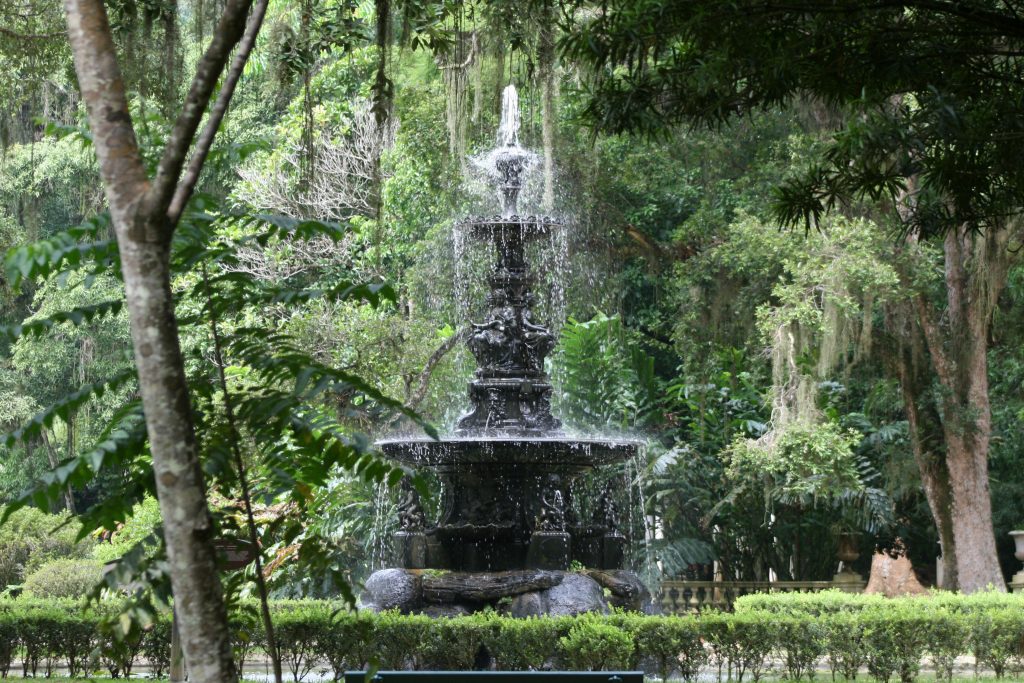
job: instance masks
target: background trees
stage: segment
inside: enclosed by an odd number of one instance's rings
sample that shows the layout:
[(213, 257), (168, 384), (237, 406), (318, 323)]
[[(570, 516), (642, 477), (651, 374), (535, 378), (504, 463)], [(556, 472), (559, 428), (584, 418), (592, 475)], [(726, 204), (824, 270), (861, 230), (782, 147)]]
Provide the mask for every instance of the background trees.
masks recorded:
[[(1013, 3), (897, 3), (867, 7), (860, 3), (713, 3), (658, 1), (612, 4), (590, 19), (570, 16), (566, 49), (593, 67), (587, 113), (602, 130), (658, 131), (682, 121), (716, 125), (755, 110), (810, 101), (835, 117), (820, 128), (827, 134), (823, 148), (778, 186), (774, 211), (781, 221), (818, 227), (825, 211), (886, 211), (905, 239), (896, 260), (911, 306), (890, 307), (890, 317), (907, 351), (895, 359), (906, 395), (912, 442), (920, 457), (922, 480), (948, 555), (947, 578), (955, 567), (957, 584), (969, 591), (1002, 584), (991, 526), (988, 467), (991, 427), (987, 359), (989, 326), (1014, 255), (1008, 244), (1019, 239), (1021, 174), (1008, 155), (1019, 153), (1024, 112), (1021, 102), (1019, 44), (1022, 17)], [(940, 392), (938, 423), (922, 418), (914, 375), (926, 360), (913, 348), (925, 349)], [(928, 283), (929, 260), (921, 239), (941, 242), (944, 281)], [(934, 442), (941, 430), (945, 462), (934, 462)]]
[[(647, 455), (620, 472), (636, 560), (650, 576), (829, 578), (836, 531), (857, 530), (883, 550), (902, 540), (923, 577), (933, 580), (937, 539), (944, 538), (947, 586), (957, 571), (949, 434), (982, 436), (947, 417), (981, 420), (972, 403), (989, 377), (989, 456), (995, 539), (1019, 524), (1020, 466), (1020, 270), (1012, 257), (996, 268), (979, 251), (1014, 228), (997, 210), (1012, 206), (1013, 57), (990, 46), (991, 29), (968, 17), (911, 16), (880, 10), (869, 21), (849, 7), (791, 24), (786, 13), (713, 11), (733, 30), (704, 35), (689, 3), (611, 3), (608, 14), (542, 4), (523, 12), (504, 3), (374, 5), (311, 0), (269, 6), (264, 26), (174, 238), (163, 246), (201, 464), (216, 534), (245, 542), (249, 534), (237, 463), (248, 476), (269, 591), (278, 595), (335, 595), (387, 561), (391, 502), (385, 483), (399, 475), (370, 454), (370, 437), (397, 426), (401, 398), (438, 426), (453, 423), (472, 364), (458, 342), (461, 325), (477, 316), (487, 255), (452, 235), (459, 215), (495, 210), (465, 158), (492, 146), (501, 89), (511, 78), (523, 91), (525, 143), (556, 161), (526, 192), (531, 212), (552, 201), (571, 227), (541, 264), (544, 317), (565, 329), (550, 370), (560, 387), (560, 411), (573, 428), (641, 433), (650, 440)], [(58, 27), (54, 35), (3, 37), (1, 70), (36, 84), (4, 120), (13, 133), (0, 161), (0, 230), (8, 256), (0, 417), (17, 435), (0, 452), (9, 502), (35, 481), (44, 507), (74, 506), (87, 528), (115, 529), (156, 491), (133, 376), (127, 312), (121, 305), (123, 264), (113, 246), (94, 143), (70, 77), (70, 54)], [(216, 29), (212, 3), (107, 4), (144, 171), (157, 168), (193, 70)], [(163, 549), (154, 517), (146, 525), (113, 534), (125, 576), (158, 575)], [(927, 82), (967, 52), (985, 87), (945, 109)], [(663, 50), (636, 53), (620, 46), (620, 36), (651, 29), (632, 7), (661, 12)], [(689, 45), (708, 51), (731, 46), (751, 57), (746, 72), (720, 59), (698, 62)], [(775, 205), (815, 224), (810, 232), (780, 230)], [(564, 50), (554, 62), (547, 31), (554, 15)], [(975, 370), (936, 377), (935, 354), (954, 365)], [(885, 70), (835, 66), (888, 55)], [(608, 131), (629, 126), (673, 136), (636, 137)], [(37, 61), (25, 65), (24, 40), (41, 41)], [(373, 28), (382, 17), (390, 29), (382, 51)], [(957, 71), (954, 94), (964, 95), (971, 74)], [(594, 35), (599, 54), (591, 56), (577, 35)], [(256, 591), (253, 573), (227, 590)], [(712, 129), (686, 127), (695, 115), (717, 123)], [(878, 85), (862, 93), (849, 82), (863, 76)], [(915, 36), (907, 48), (880, 29)], [(981, 167), (998, 193), (979, 191)], [(33, 424), (30, 416), (56, 402), (60, 406)], [(924, 65), (930, 48), (948, 65)], [(389, 88), (377, 88), (382, 55)], [(910, 93), (894, 98), (889, 77)], [(84, 386), (80, 402), (59, 402)], [(741, 47), (741, 30), (760, 37)], [(934, 320), (931, 339), (918, 321)]]

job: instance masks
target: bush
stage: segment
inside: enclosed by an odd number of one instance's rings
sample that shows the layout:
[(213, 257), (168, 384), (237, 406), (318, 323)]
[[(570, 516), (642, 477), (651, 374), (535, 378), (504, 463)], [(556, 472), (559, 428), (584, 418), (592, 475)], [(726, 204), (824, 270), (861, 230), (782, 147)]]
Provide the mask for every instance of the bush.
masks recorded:
[(858, 671), (866, 662), (867, 654), (863, 623), (855, 613), (838, 612), (828, 617), (824, 623), (825, 627), (826, 649), (833, 677), (838, 675), (849, 680), (855, 680)]
[[(876, 681), (914, 681), (923, 655), (935, 661), (938, 679), (949, 680), (955, 657), (972, 650), (980, 665), (1004, 677), (1024, 662), (1024, 601), (1018, 596), (978, 596), (883, 600), (829, 595), (817, 603), (812, 596), (747, 602), (736, 614), (706, 613), (699, 616), (647, 616), (622, 614), (514, 619), (490, 612), (455, 618), (431, 618), (420, 615), (351, 613), (340, 604), (326, 601), (280, 601), (271, 603), (279, 653), (291, 679), (298, 680), (316, 667), (329, 665), (338, 681), (345, 671), (374, 666), (383, 669), (474, 669), (484, 664), (484, 650), (497, 670), (540, 670), (551, 667), (585, 670), (617, 669), (652, 664), (661, 678), (694, 680), (709, 661), (735, 680), (760, 680), (775, 661), (789, 681), (810, 680), (816, 663), (826, 656), (835, 678), (853, 680), (864, 665)], [(126, 677), (140, 656), (147, 658), (159, 676), (169, 667), (170, 615), (162, 614), (146, 629), (118, 638), (119, 629), (106, 626), (119, 615), (119, 604), (103, 603), (84, 612), (81, 601), (24, 597), (0, 600), (0, 677), (4, 677), (15, 657), (23, 662), (23, 675), (44, 675), (63, 665), (79, 676), (88, 674), (93, 651), (113, 676)], [(237, 660), (241, 663), (254, 648), (266, 646), (257, 602), (233, 603), (230, 622)]]
[(770, 655), (775, 648), (776, 638), (774, 626), (776, 618), (771, 614), (755, 612), (748, 612), (729, 615), (725, 614), (701, 616), (701, 629), (711, 646), (714, 660), (720, 673), (724, 667), (730, 679), (734, 675), (741, 682), (749, 672), (754, 681), (759, 681), (765, 671)]
[(819, 619), (791, 616), (781, 616), (774, 620), (776, 631), (776, 648), (779, 658), (784, 664), (786, 676), (793, 681), (800, 681), (805, 674), (808, 680), (812, 680), (817, 662), (825, 655), (827, 640), (827, 630), (825, 624)]
[(636, 619), (634, 635), (635, 648), (638, 656), (650, 657), (657, 664), (658, 674), (663, 681), (668, 680), (670, 675), (676, 673), (685, 681), (695, 681), (701, 668), (708, 663), (708, 654), (701, 640), (701, 629), (696, 617), (643, 617)]
[(951, 682), (956, 659), (970, 650), (970, 625), (966, 616), (960, 613), (943, 611), (936, 614), (934, 610), (924, 626), (924, 637), (931, 660), (936, 672), (936, 680)]
[(546, 617), (532, 617), (524, 619), (493, 618), (484, 633), (484, 644), (494, 661), (496, 668), (503, 671), (528, 670), (540, 670), (544, 668), (553, 655), (553, 645), (568, 634), (573, 619), (568, 618)]
[(94, 543), (91, 539), (75, 541), (81, 525), (70, 520), (68, 513), (51, 515), (34, 508), (23, 508), (13, 513), (0, 529), (0, 589), (21, 584), (27, 575), (46, 562), (57, 559), (85, 558), (90, 554)]
[(23, 584), (23, 591), (26, 596), (38, 598), (82, 598), (91, 592), (102, 579), (103, 565), (96, 561), (84, 559), (58, 559), (49, 561), (43, 564), (26, 578)]
[(559, 639), (559, 649), (567, 669), (580, 671), (619, 670), (626, 668), (633, 651), (633, 639), (626, 633), (612, 625), (588, 615), (579, 619), (566, 636)]
[(994, 671), (997, 678), (1002, 678), (1015, 660), (1019, 661), (1024, 647), (1024, 611), (1017, 609), (997, 609), (970, 615), (971, 642), (977, 666), (982, 665)]
[(930, 621), (929, 616), (904, 605), (893, 607), (867, 610), (858, 616), (863, 623), (868, 671), (878, 680), (887, 683), (894, 674), (904, 683), (910, 683), (915, 680), (919, 672), (920, 662), (925, 650), (926, 624)]

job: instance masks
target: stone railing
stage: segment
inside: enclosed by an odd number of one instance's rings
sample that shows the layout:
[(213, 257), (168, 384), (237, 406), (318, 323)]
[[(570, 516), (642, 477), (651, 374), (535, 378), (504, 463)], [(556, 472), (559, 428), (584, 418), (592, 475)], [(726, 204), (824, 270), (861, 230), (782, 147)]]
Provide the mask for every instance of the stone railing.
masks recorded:
[(837, 589), (849, 592), (862, 592), (865, 586), (865, 582), (840, 575), (839, 580), (825, 581), (710, 581), (668, 580), (661, 582), (661, 589), (657, 599), (664, 614), (681, 614), (698, 612), (707, 609), (730, 610), (737, 597), (754, 593), (795, 592), (816, 592), (831, 589)]

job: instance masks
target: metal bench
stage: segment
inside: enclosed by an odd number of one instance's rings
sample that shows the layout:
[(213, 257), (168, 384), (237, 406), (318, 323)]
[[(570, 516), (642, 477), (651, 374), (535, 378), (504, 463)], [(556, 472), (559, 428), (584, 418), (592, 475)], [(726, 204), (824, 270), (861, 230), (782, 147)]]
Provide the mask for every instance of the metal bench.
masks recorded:
[(377, 671), (371, 676), (365, 671), (345, 672), (345, 683), (644, 683), (643, 671), (597, 671), (593, 672), (571, 671), (413, 671)]

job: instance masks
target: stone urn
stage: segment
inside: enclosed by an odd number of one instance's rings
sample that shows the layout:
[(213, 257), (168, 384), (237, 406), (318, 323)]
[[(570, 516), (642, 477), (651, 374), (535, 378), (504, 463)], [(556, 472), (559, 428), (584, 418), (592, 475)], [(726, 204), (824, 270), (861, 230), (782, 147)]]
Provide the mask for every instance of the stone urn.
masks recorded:
[(838, 546), (836, 556), (842, 564), (842, 569), (833, 578), (833, 583), (841, 590), (849, 592), (861, 592), (865, 584), (864, 578), (853, 570), (852, 565), (860, 556), (860, 533), (854, 532), (840, 532), (837, 536), (837, 542)]
[(838, 543), (837, 558), (846, 565), (852, 564), (859, 558), (860, 552), (859, 548), (860, 542), (860, 534), (855, 532), (843, 532), (838, 534)]
[[(1024, 530), (1016, 530), (1008, 532), (1015, 542), (1015, 558), (1024, 563)], [(1016, 593), (1024, 593), (1024, 568), (1015, 574), (1011, 580), (1010, 585), (1012, 591)]]
[(1022, 562), (1024, 562), (1024, 530), (1016, 530), (1008, 532), (1015, 542), (1015, 557)]

